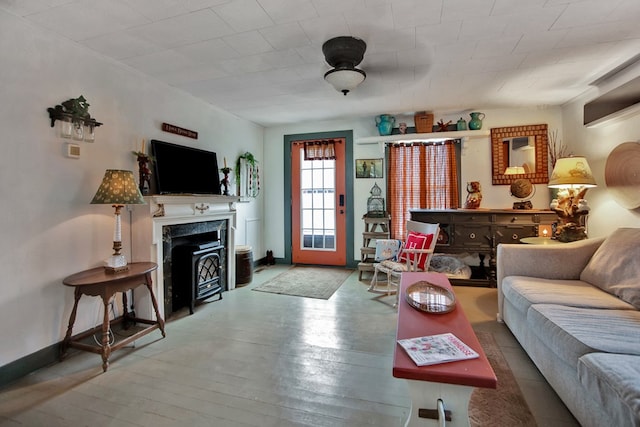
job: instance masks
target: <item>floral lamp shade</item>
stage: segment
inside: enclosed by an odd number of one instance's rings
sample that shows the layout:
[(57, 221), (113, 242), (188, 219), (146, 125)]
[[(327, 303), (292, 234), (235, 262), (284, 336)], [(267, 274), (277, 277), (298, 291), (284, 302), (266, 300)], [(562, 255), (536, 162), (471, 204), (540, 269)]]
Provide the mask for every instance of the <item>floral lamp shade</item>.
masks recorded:
[(139, 204), (144, 204), (145, 202), (134, 179), (133, 172), (126, 170), (118, 170), (110, 169), (105, 172), (103, 180), (90, 204), (109, 204), (116, 205)]

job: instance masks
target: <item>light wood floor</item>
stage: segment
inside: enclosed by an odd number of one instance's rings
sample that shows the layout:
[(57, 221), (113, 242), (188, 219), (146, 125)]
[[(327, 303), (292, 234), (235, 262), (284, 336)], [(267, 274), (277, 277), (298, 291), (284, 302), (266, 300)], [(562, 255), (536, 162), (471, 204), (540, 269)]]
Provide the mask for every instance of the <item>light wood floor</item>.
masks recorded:
[[(167, 338), (161, 339), (157, 331), (138, 341), (135, 348), (126, 348), (112, 354), (109, 371), (103, 374), (99, 355), (72, 350), (64, 361), (38, 371), (0, 391), (0, 426), (215, 426), (226, 427), (257, 426), (264, 427), (311, 426), (316, 427), (401, 426), (408, 410), (408, 393), (404, 382), (391, 376), (396, 312), (391, 306), (394, 297), (380, 297), (367, 292), (367, 285), (358, 281), (356, 271), (328, 301), (256, 292), (250, 289), (282, 272), (286, 266), (272, 266), (254, 274), (254, 283), (224, 294), (224, 300), (198, 306), (194, 315), (184, 315), (167, 323)], [(574, 426), (578, 425), (520, 348), (505, 326), (495, 321), (497, 303), (495, 289), (458, 287), (456, 293), (475, 329), (494, 333), (540, 426)]]

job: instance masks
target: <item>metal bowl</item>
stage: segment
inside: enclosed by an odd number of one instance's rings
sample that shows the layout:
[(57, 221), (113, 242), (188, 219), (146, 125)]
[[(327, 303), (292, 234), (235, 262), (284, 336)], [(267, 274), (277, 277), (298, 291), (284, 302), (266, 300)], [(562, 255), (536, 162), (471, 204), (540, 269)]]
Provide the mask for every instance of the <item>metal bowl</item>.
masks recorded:
[(405, 299), (409, 305), (421, 311), (429, 313), (443, 314), (450, 312), (455, 309), (456, 303), (455, 295), (449, 290), (441, 286), (425, 281), (418, 281), (407, 288), (405, 292)]

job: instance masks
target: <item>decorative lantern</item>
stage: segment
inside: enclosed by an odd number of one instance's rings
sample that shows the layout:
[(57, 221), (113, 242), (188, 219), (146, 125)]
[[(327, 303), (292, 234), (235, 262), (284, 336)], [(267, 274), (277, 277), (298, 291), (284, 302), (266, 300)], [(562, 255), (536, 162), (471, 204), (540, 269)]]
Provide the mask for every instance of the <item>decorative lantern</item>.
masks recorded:
[(385, 217), (386, 213), (385, 207), (385, 203), (384, 199), (381, 195), (381, 189), (377, 185), (376, 182), (370, 191), (371, 197), (368, 198), (367, 205), (367, 217)]

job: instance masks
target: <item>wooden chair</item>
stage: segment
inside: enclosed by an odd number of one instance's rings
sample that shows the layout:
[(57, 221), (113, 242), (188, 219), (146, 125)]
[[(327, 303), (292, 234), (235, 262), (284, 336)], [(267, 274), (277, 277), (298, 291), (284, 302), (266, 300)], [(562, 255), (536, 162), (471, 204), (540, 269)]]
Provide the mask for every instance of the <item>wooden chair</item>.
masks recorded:
[[(427, 271), (436, 246), (439, 229), (439, 224), (424, 223), (408, 220), (406, 224), (407, 237), (401, 245), (401, 248), (396, 258), (391, 257), (374, 264), (374, 272), (369, 289), (370, 292), (391, 294), (396, 292), (396, 301), (395, 305), (397, 305), (399, 296), (397, 291), (399, 288), (401, 274), (406, 271)], [(382, 252), (378, 250), (378, 245), (388, 245), (389, 240), (376, 241), (376, 251), (378, 255)], [(380, 273), (385, 274), (387, 279), (383, 281), (379, 279)]]

